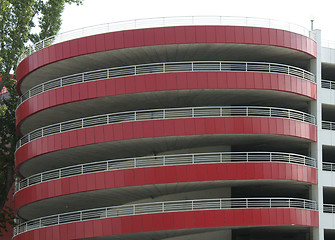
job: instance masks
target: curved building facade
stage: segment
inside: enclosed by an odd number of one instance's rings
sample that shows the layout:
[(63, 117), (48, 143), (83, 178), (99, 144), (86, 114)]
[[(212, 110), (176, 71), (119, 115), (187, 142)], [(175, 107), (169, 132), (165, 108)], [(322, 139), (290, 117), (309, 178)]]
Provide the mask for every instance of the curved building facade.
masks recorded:
[(15, 166), (18, 177), (14, 197), (16, 213), (21, 221), (14, 231), (14, 239), (167, 239), (171, 240), (204, 239), (248, 240), (253, 239), (291, 239), (300, 240), (333, 239), (335, 231), (335, 185), (334, 181), (335, 161), (334, 133), (335, 127), (335, 50), (330, 47), (321, 47), (321, 34), (319, 30), (309, 31), (293, 24), (283, 25), (269, 20), (216, 17), (186, 17), (140, 20), (99, 26), (46, 39), (24, 52), (17, 69), (17, 90), (21, 96), (16, 113), (17, 132), (22, 136), (17, 145)]

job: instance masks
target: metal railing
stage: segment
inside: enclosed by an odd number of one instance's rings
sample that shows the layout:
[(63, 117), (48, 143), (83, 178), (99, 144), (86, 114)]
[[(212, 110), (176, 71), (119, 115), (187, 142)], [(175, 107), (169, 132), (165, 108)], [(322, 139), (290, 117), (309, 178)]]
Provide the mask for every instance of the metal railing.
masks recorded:
[(103, 208), (85, 210), (49, 216), (31, 220), (19, 225), (14, 228), (14, 236), (32, 230), (67, 223), (84, 221), (123, 216), (170, 212), (192, 211), (222, 209), (235, 209), (258, 208), (296, 208), (312, 210), (317, 210), (317, 205), (315, 201), (296, 198), (224, 198), (222, 199), (212, 199), (190, 200), (159, 202), (143, 203), (137, 204), (116, 206)]
[(118, 123), (123, 122), (164, 119), (185, 118), (214, 117), (239, 116), (262, 117), (273, 117), (293, 119), (313, 124), (316, 124), (315, 116), (299, 111), (290, 109), (270, 107), (248, 106), (235, 106), (227, 107), (211, 106), (209, 107), (199, 107), (177, 108), (158, 109), (134, 111), (117, 113), (107, 114), (83, 118), (68, 121), (51, 125), (37, 129), (23, 136), (16, 144), (16, 149), (29, 142), (42, 137), (58, 133), (84, 128), (101, 125)]
[(264, 72), (285, 74), (302, 78), (315, 83), (315, 78), (313, 74), (303, 69), (287, 65), (281, 64), (261, 62), (251, 62), (229, 61), (195, 61), (193, 62), (176, 62), (156, 63), (109, 68), (97, 70), (70, 75), (48, 81), (40, 84), (32, 88), (26, 92), (19, 98), (17, 106), (26, 100), (34, 96), (47, 91), (69, 85), (91, 81), (128, 76), (155, 73), (180, 72), (219, 71), (231, 71), (235, 72), (239, 71), (246, 72)]
[(317, 168), (317, 161), (313, 158), (297, 154), (276, 152), (218, 152), (216, 153), (204, 153), (188, 154), (166, 155), (132, 158), (116, 159), (76, 165), (52, 170), (36, 174), (22, 180), (15, 184), (15, 193), (27, 187), (44, 182), (68, 177), (78, 175), (97, 172), (108, 171), (123, 169), (151, 167), (177, 165), (200, 164), (235, 162), (282, 162), (298, 164)]
[(236, 17), (230, 16), (225, 17), (223, 16), (181, 16), (179, 17), (167, 17), (153, 18), (139, 19), (109, 23), (101, 24), (78, 29), (62, 33), (49, 37), (30, 46), (26, 47), (26, 48), (18, 59), (18, 64), (25, 58), (34, 53), (46, 47), (59, 43), (78, 38), (100, 34), (109, 32), (113, 32), (127, 30), (159, 27), (178, 26), (212, 25), (225, 26), (245, 26), (269, 28), (279, 29), (293, 32), (307, 36), (309, 36), (309, 30), (299, 25), (283, 21), (261, 18)]
[(335, 122), (327, 121), (322, 121), (322, 129), (329, 130), (335, 130)]
[(335, 204), (323, 204), (323, 212), (326, 213), (335, 213)]
[(335, 81), (325, 80), (321, 80), (321, 86), (322, 88), (335, 90)]
[(322, 170), (327, 171), (335, 171), (335, 163), (329, 162), (323, 162), (322, 165)]
[(322, 44), (321, 42), (322, 47), (329, 48), (335, 48), (335, 41), (329, 40), (322, 40)]

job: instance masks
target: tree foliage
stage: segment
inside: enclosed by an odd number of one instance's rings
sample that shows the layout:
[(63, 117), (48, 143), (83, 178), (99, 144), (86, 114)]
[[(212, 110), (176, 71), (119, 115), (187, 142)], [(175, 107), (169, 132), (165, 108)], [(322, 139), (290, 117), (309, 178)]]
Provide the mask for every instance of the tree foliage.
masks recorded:
[[(6, 98), (0, 98), (0, 203), (2, 211), (0, 213), (0, 233), (6, 230), (6, 224), (12, 217), (11, 211), (4, 207), (9, 190), (14, 181), (14, 159), (15, 145), (18, 138), (15, 131), (15, 109), (18, 96), (15, 90), (15, 77), (9, 73), (15, 72), (17, 60), (20, 55), (23, 51), (25, 46), (28, 42), (35, 42), (53, 35), (57, 34), (61, 26), (61, 16), (66, 4), (70, 4), (74, 3), (78, 5), (82, 3), (82, 0), (0, 0), (0, 75), (3, 79), (0, 82), (0, 92), (4, 85), (7, 87), (10, 96)], [(31, 30), (34, 29), (34, 34)]]

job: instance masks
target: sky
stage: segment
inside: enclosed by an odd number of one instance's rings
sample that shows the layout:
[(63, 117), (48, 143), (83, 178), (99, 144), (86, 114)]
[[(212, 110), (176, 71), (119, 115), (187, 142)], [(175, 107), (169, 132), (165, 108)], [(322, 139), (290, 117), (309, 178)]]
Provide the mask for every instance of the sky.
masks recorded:
[(89, 26), (106, 23), (127, 20), (157, 17), (184, 16), (231, 16), (250, 17), (267, 18), (285, 21), (300, 25), (310, 29), (311, 25), (310, 20), (314, 19), (314, 29), (321, 29), (322, 39), (325, 40), (335, 41), (335, 0), (219, 0), (146, 0), (83, 0), (84, 2), (82, 6), (71, 5), (67, 5), (62, 17), (63, 21), (62, 27), (60, 33)]

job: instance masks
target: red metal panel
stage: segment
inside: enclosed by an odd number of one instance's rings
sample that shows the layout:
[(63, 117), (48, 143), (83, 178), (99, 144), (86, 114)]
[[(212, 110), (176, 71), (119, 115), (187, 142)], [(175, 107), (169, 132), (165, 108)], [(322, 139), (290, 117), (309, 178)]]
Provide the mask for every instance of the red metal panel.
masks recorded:
[[(152, 227), (154, 222), (154, 218), (152, 214), (144, 214), (142, 217), (142, 227), (143, 227), (142, 231), (144, 232), (151, 231), (152, 229)], [(171, 215), (171, 217), (173, 220), (173, 215)], [(171, 223), (175, 222), (172, 220)]]
[(74, 147), (78, 146), (78, 140), (77, 133), (79, 132), (75, 131), (72, 131), (74, 132), (70, 132), (68, 136), (69, 136), (69, 147)]
[(108, 33), (104, 34), (105, 40), (105, 49), (106, 51), (111, 50), (115, 48), (114, 43), (114, 32), (110, 33)]
[(83, 55), (88, 53), (87, 42), (87, 37), (82, 38), (78, 39), (78, 51), (79, 55)]
[(165, 168), (163, 168), (157, 167), (156, 169), (155, 167), (156, 175), (155, 173), (156, 177), (156, 181), (158, 183), (156, 184), (165, 183), (167, 178)]
[(49, 48), (45, 48), (41, 50), (41, 58), (43, 58), (39, 61), (42, 62), (39, 64), (41, 64), (45, 65), (44, 64), (49, 62)]
[(69, 42), (70, 46), (70, 57), (74, 57), (79, 55), (79, 39), (75, 39)]
[(125, 82), (123, 78), (116, 78), (118, 79), (114, 79), (115, 83), (115, 94), (118, 95), (125, 94)]
[(196, 29), (196, 42), (199, 43), (203, 43), (207, 42), (206, 27), (207, 26), (197, 26)]
[(96, 236), (103, 236), (104, 234), (103, 232), (102, 221), (94, 221), (93, 224), (93, 233), (94, 231), (93, 235)]
[(85, 129), (86, 140), (85, 144), (87, 145), (95, 143), (95, 137), (94, 132), (95, 134), (94, 128), (96, 127), (90, 127)]
[(125, 169), (124, 172), (124, 182), (125, 186), (131, 186), (135, 185), (135, 171), (137, 170), (131, 169)]
[(174, 213), (166, 213), (168, 214), (164, 214), (164, 229), (175, 229), (174, 218)]
[(89, 191), (95, 190), (96, 182), (95, 184), (96, 179), (94, 175), (95, 174), (87, 174), (86, 177), (86, 190)]
[(153, 121), (144, 121), (143, 124), (143, 129), (144, 137), (147, 138), (154, 137)]
[(129, 233), (133, 232), (133, 225), (132, 216), (126, 216), (121, 218), (121, 224), (122, 230), (121, 228), (122, 233)]
[[(157, 89), (156, 87), (157, 75), (155, 74), (156, 75), (150, 74), (145, 78), (146, 84), (145, 82), (146, 87), (146, 91), (150, 92), (158, 90)], [(133, 92), (135, 92), (135, 80), (136, 79), (132, 78), (133, 82)], [(126, 82), (127, 84), (127, 81)]]
[(135, 176), (135, 180), (134, 180), (136, 185), (144, 185), (145, 183), (145, 169), (143, 168), (139, 168), (133, 173), (135, 173), (134, 176)]
[(177, 82), (176, 75), (174, 74), (167, 74), (166, 76), (165, 74), (165, 79), (166, 83), (165, 86), (167, 90), (173, 90), (177, 89)]
[(134, 44), (137, 46), (144, 46), (144, 29), (139, 29), (138, 31), (134, 31)]
[[(166, 180), (167, 183), (175, 183), (177, 180), (176, 175), (177, 173), (176, 166), (169, 166), (165, 168)], [(194, 171), (195, 171), (195, 169), (191, 169)]]
[(269, 43), (273, 45), (278, 45), (277, 41), (278, 37), (277, 36), (277, 31), (278, 33), (277, 29), (268, 29), (269, 33)]
[(185, 27), (179, 27), (181, 28), (176, 28), (175, 32), (176, 36), (176, 44), (185, 43), (186, 38)]
[(241, 89), (247, 88), (246, 87), (247, 84), (246, 83), (247, 80), (246, 79), (246, 74), (243, 72), (237, 72), (235, 76), (236, 76), (236, 88)]
[(88, 54), (96, 52), (96, 36), (89, 36), (85, 39), (87, 39), (86, 45), (87, 51)]
[(234, 124), (235, 126), (234, 133), (239, 134), (245, 133), (244, 132), (244, 117), (237, 117), (235, 118), (234, 119)]
[(196, 27), (194, 26), (187, 26), (185, 27), (184, 27), (186, 39), (186, 42), (191, 43), (195, 43), (196, 41)]
[(156, 174), (155, 176), (156, 170), (154, 168), (150, 167), (146, 168), (144, 168), (145, 170), (145, 183), (146, 185), (155, 184), (156, 180)]
[(115, 187), (115, 183), (114, 172), (104, 172), (105, 182), (106, 188), (111, 188)]
[(115, 171), (114, 175), (115, 183), (115, 187), (123, 187), (124, 185), (124, 180), (125, 176), (124, 175), (124, 171), (116, 170), (118, 171)]
[(145, 29), (144, 32), (144, 44), (147, 46), (156, 45), (155, 42), (155, 34), (153, 29)]
[(67, 58), (71, 57), (70, 42), (68, 41), (63, 43), (62, 44), (62, 49), (63, 53), (62, 58)]
[(108, 79), (107, 81), (105, 80), (101, 81), (98, 81), (96, 82), (97, 86), (96, 84), (97, 88), (97, 95), (98, 97), (102, 97), (106, 96), (106, 86)]
[(79, 175), (77, 176), (78, 180), (78, 191), (81, 192), (87, 191), (87, 184), (86, 184), (88, 180), (87, 177), (87, 175), (85, 174), (83, 175)]
[(290, 38), (291, 42), (290, 46), (293, 48), (297, 48), (297, 34), (293, 33), (295, 34), (290, 34)]
[(89, 82), (87, 83), (88, 93), (88, 98), (96, 98), (97, 96), (97, 86), (96, 81), (92, 81), (94, 82)]
[(236, 41), (235, 38), (235, 27), (231, 26), (226, 26), (225, 29), (225, 39), (226, 41), (224, 42), (229, 43), (234, 43)]
[(289, 48), (291, 43), (291, 36), (289, 32), (284, 31), (284, 47), (285, 47)]
[(227, 27), (223, 26), (221, 27), (215, 26), (216, 39), (217, 43), (225, 43), (226, 41), (226, 35), (225, 28)]
[(253, 28), (253, 42), (251, 43), (256, 44), (260, 44), (262, 43), (262, 39), (261, 30), (260, 28)]
[(76, 230), (75, 229), (76, 233), (76, 238), (84, 238), (85, 236), (85, 222), (78, 222), (77, 224), (76, 222), (75, 228)]
[[(179, 182), (187, 182), (188, 177), (187, 175), (188, 169), (186, 165), (181, 165), (176, 168), (176, 181)], [(157, 172), (157, 169), (155, 169), (155, 172)], [(214, 169), (215, 171), (217, 170), (215, 169)]]
[[(62, 48), (63, 43), (59, 44), (57, 44), (55, 50), (56, 61), (57, 61), (63, 58), (63, 46)], [(37, 56), (36, 53), (32, 55), (33, 59), (35, 60)], [(36, 64), (34, 60), (34, 65), (37, 66), (37, 62)]]
[(227, 73), (227, 74), (229, 78), (227, 78), (227, 88), (229, 89), (233, 89), (237, 88), (237, 86), (236, 73), (234, 72), (231, 72)]
[[(123, 135), (125, 139), (130, 139), (134, 138), (134, 134), (133, 133), (134, 129), (133, 124), (132, 122), (129, 122), (122, 124), (123, 130)], [(145, 132), (144, 128), (143, 131)], [(152, 132), (152, 127), (151, 130)], [(151, 123), (152, 125), (152, 122)]]
[(156, 28), (154, 32), (154, 37), (156, 46), (157, 45), (161, 45), (165, 44), (165, 33), (164, 28)]
[(253, 42), (253, 27), (244, 27), (244, 38), (245, 44), (252, 44)]
[(267, 28), (262, 28), (261, 31), (261, 38), (262, 44), (266, 45), (270, 44), (270, 42), (269, 29)]
[[(65, 87), (61, 90), (63, 90), (63, 102), (61, 103), (68, 103), (72, 101), (71, 86), (66, 86), (68, 87)], [(40, 96), (44, 97), (42, 96), (46, 94), (44, 94), (40, 95), (37, 95), (37, 97)], [(40, 100), (39, 102), (41, 102)]]
[[(207, 73), (207, 87), (210, 89), (218, 89), (218, 74), (220, 73), (216, 72), (211, 72)], [(178, 84), (179, 86), (181, 79), (178, 79), (177, 85)], [(202, 81), (205, 81), (205, 79), (202, 79)]]
[(133, 47), (135, 46), (134, 39), (134, 31), (125, 31), (124, 34), (124, 47), (127, 48)]
[(114, 35), (114, 49), (119, 49), (124, 48), (124, 32), (120, 31), (121, 32), (115, 32)]
[(243, 43), (245, 42), (244, 35), (245, 28), (243, 27), (239, 28), (235, 28), (235, 37), (236, 43)]
[[(50, 63), (56, 61), (56, 45), (53, 45), (48, 48), (49, 50), (49, 61), (45, 63)], [(22, 64), (20, 64), (20, 68), (21, 66), (22, 65), (23, 65), (22, 70), (26, 72), (28, 71), (28, 69), (27, 65)]]
[(216, 37), (216, 27), (214, 26), (206, 26), (206, 32), (207, 42), (210, 43), (215, 43), (217, 42)]

